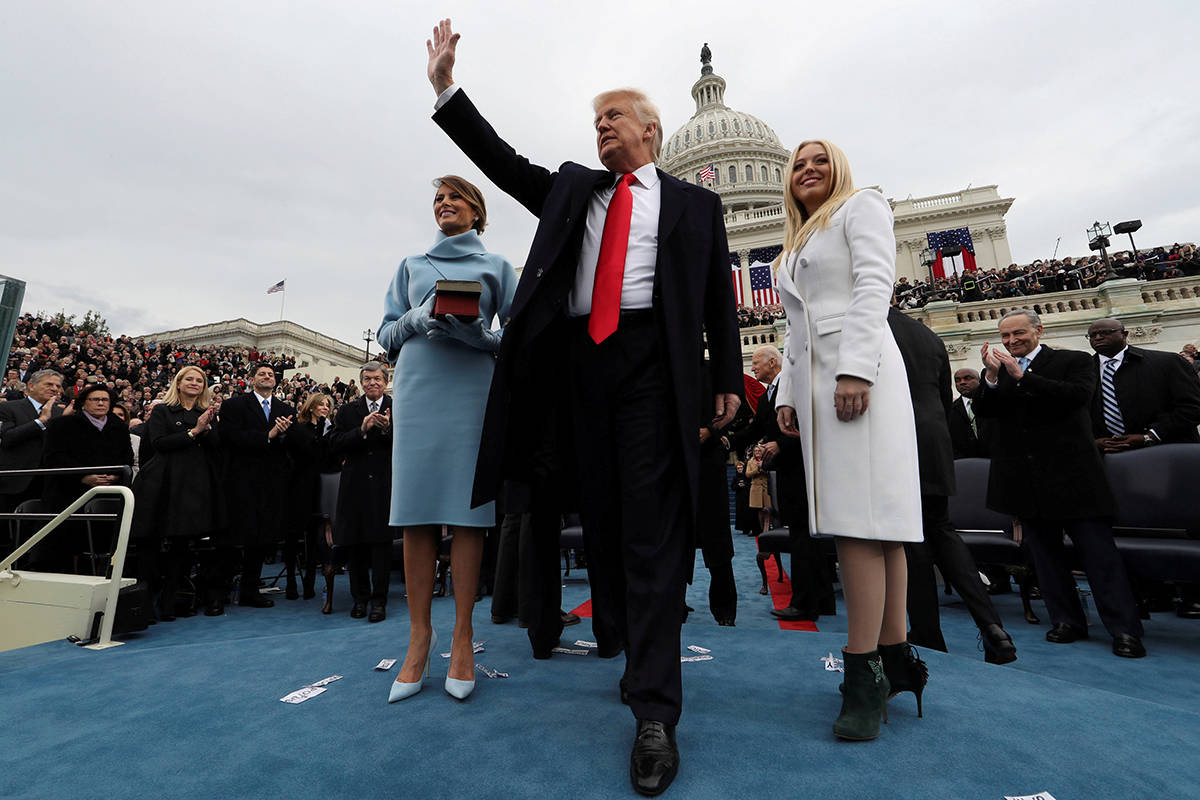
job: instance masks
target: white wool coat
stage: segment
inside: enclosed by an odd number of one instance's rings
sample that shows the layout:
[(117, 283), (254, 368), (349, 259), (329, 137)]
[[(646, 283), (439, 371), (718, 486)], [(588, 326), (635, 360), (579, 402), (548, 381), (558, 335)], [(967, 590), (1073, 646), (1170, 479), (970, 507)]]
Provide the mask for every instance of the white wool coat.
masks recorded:
[[(799, 251), (785, 253), (777, 273), (777, 288), (787, 315), (784, 361), (775, 404), (794, 408), (804, 449), (810, 531), (814, 534), (891, 541), (922, 541), (919, 475), (915, 426), (904, 363), (886, 320), (895, 277), (895, 244), (892, 209), (878, 191), (862, 190), (853, 195), (832, 215), (829, 228), (815, 232)], [(869, 411), (849, 423), (837, 420), (834, 399), (837, 378), (845, 374), (870, 381)]]

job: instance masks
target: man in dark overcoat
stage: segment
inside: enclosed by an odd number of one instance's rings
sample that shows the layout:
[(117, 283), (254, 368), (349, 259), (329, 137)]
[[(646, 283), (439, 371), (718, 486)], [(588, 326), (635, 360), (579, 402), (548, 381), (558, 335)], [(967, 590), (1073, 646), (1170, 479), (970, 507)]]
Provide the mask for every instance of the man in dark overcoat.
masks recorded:
[(363, 389), (363, 396), (339, 408), (330, 445), (333, 454), (344, 458), (333, 530), (334, 543), (347, 549), (349, 553), (348, 565), (353, 603), (350, 615), (355, 618), (368, 617), (369, 623), (385, 620), (390, 577), (394, 531), (388, 524), (391, 492), (392, 417), (392, 398), (385, 393), (388, 377), (387, 366), (379, 362), (370, 362), (361, 368), (359, 381)]
[[(27, 396), (21, 399), (0, 403), (0, 470), (32, 469), (41, 466), (46, 428), (50, 421), (64, 413), (63, 407), (57, 403), (63, 392), (62, 376), (54, 370), (46, 369), (32, 373), (27, 382)], [(42, 479), (35, 476), (11, 476), (0, 478), (0, 510), (10, 512), (23, 500), (41, 497)]]
[(1087, 623), (1063, 542), (1064, 533), (1070, 537), (1086, 573), (1099, 616), (1113, 639), (1113, 653), (1121, 657), (1144, 657), (1143, 630), (1124, 564), (1113, 540), (1111, 523), (1116, 503), (1093, 438), (1090, 407), (1097, 384), (1094, 361), (1084, 352), (1053, 349), (1040, 343), (1043, 329), (1038, 315), (1025, 309), (1005, 313), (998, 325), (1004, 350), (985, 343), (981, 351), (986, 371), (973, 399), (977, 416), (995, 419), (987, 500), (988, 507), (1019, 519), (1053, 627), (1045, 636), (1052, 643), (1068, 643), (1088, 636)]
[[(223, 551), (221, 561), (227, 577), (234, 567), (237, 547), (241, 548), (239, 605), (259, 608), (272, 607), (274, 602), (259, 592), (263, 561), (281, 538), (291, 461), (283, 435), (294, 420), (295, 408), (272, 395), (277, 381), (274, 369), (269, 364), (252, 364), (249, 373), (251, 391), (232, 396), (221, 405), (219, 414), (222, 446), (225, 452), (225, 486), (228, 515), (228, 535), (216, 544)], [(217, 591), (205, 612), (208, 616), (222, 613), (223, 592)]]
[(509, 427), (508, 408), (539, 403), (545, 387), (514, 382), (521, 361), (542, 359), (547, 341), (567, 344), (565, 395), (573, 413), (571, 431), (581, 477), (581, 506), (597, 641), (604, 654), (626, 653), (624, 685), (637, 725), (629, 772), (634, 790), (652, 796), (668, 788), (679, 766), (674, 730), (683, 706), (679, 649), (686, 576), (697, 504), (700, 448), (696, 427), (702, 334), (712, 363), (716, 429), (726, 426), (736, 413), (742, 389), (741, 360), (722, 206), (718, 195), (654, 168), (663, 143), (658, 111), (640, 91), (603, 92), (593, 103), (597, 150), (604, 171), (565, 161), (554, 173), (518, 155), (486, 121), (451, 76), (459, 37), (444, 19), (429, 42), (428, 75), (438, 96), (434, 120), (490, 179), (540, 219), (511, 308), (488, 400), (472, 502), (477, 505), (497, 497), (508, 465), (528, 448), (528, 437)]

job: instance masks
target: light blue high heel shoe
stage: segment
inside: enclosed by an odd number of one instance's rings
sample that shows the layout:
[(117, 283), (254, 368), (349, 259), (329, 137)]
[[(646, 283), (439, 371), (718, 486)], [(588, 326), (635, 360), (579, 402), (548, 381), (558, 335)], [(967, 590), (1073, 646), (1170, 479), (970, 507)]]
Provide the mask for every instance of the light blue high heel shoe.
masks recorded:
[[(475, 680), (461, 680), (452, 678), (447, 675), (444, 686), (446, 693), (459, 700), (465, 700), (472, 693), (475, 686)], [(472, 655), (472, 667), (474, 670), (473, 655)]]
[(433, 630), (430, 643), (424, 672), (420, 680), (410, 683), (395, 680), (391, 685), (389, 693), (388, 703), (394, 703), (412, 696), (420, 692), (422, 688), (424, 679), (429, 675), (431, 660), (437, 646), (437, 633)]

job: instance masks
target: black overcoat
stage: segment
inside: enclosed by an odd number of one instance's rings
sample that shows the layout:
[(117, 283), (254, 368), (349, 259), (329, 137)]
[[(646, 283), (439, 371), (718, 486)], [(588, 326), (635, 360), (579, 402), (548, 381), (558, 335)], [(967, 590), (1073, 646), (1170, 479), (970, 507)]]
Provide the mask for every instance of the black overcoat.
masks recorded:
[(894, 307), (889, 310), (888, 323), (904, 361), (916, 427), (921, 495), (951, 496), (956, 493), (953, 446), (947, 420), (952, 409), (951, 372), (947, 351), (940, 338), (926, 326)]
[[(39, 415), (28, 399), (0, 403), (0, 469), (30, 469), (40, 467), (42, 462), (45, 432), (36, 421)], [(0, 477), (0, 494), (15, 494), (26, 491), (35, 476)], [(51, 421), (62, 415), (62, 407), (56, 403), (51, 410)]]
[[(510, 414), (510, 407), (527, 408), (544, 402), (545, 384), (521, 380), (522, 364), (548, 364), (539, 348), (557, 337), (544, 335), (556, 321), (561, 321), (574, 280), (590, 199), (597, 187), (616, 180), (615, 174), (564, 161), (556, 173), (531, 163), (500, 138), (467, 97), (460, 89), (433, 116), (462, 151), (501, 189), (540, 219), (513, 301), (489, 395), (472, 496), (473, 507), (497, 498), (504, 478), (520, 469), (529, 449), (529, 437), (511, 424), (521, 416)], [(722, 207), (719, 196), (701, 187), (685, 183), (659, 170), (661, 193), (656, 266), (652, 301), (674, 395), (676, 427), (682, 446), (692, 509), (696, 507), (699, 478), (699, 444), (695, 421), (700, 414), (701, 329), (705, 331), (715, 392), (742, 395), (741, 356)]]
[[(1153, 430), (1163, 443), (1200, 443), (1197, 427), (1200, 422), (1200, 379), (1188, 363), (1178, 354), (1151, 350), (1130, 346), (1114, 376), (1114, 389), (1127, 434), (1143, 434)], [(1100, 390), (1096, 391), (1092, 401), (1091, 413), (1094, 438), (1103, 438), (1110, 435), (1104, 421)], [(1097, 381), (1099, 381), (1099, 355), (1093, 358)]]
[[(400, 533), (389, 525), (393, 431), (373, 427), (364, 438), (360, 428), (368, 413), (366, 396), (362, 397), (341, 407), (338, 412), (330, 444), (333, 455), (344, 457), (333, 532), (335, 545), (344, 545), (390, 541)], [(381, 400), (380, 412), (392, 409), (392, 399), (386, 395)]]
[(320, 473), (325, 472), (338, 472), (341, 463), (333, 463), (331, 449), (333, 426), (332, 420), (317, 420), (310, 423), (296, 422), (287, 431), (287, 443), (292, 461), (292, 469), (289, 486), (288, 515), (288, 526), (292, 532), (304, 531), (314, 515), (319, 509), (320, 489)]
[(227, 529), (232, 544), (254, 546), (268, 545), (280, 540), (285, 519), (287, 494), (291, 463), (284, 436), (269, 438), (268, 433), (278, 418), (288, 416), (295, 418), (295, 410), (291, 405), (276, 398), (272, 400), (270, 419), (265, 418), (258, 395), (248, 392), (231, 397), (222, 404), (219, 414), (222, 447), (224, 452), (224, 483), (229, 519)]
[(222, 454), (216, 420), (209, 430), (193, 439), (187, 432), (194, 428), (203, 411), (197, 408), (187, 409), (180, 405), (158, 404), (142, 429), (143, 440), (149, 440), (154, 454), (142, 464), (133, 485), (136, 501), (132, 534), (144, 537), (199, 537), (220, 533), (227, 524), (225, 497), (221, 482)]
[(1114, 515), (1116, 506), (1092, 433), (1089, 408), (1098, 380), (1092, 359), (1085, 353), (1043, 346), (1018, 383), (1002, 368), (994, 389), (983, 378), (974, 394), (973, 409), (978, 417), (995, 419), (987, 500), (988, 508), (1020, 518), (1054, 520), (1104, 517)]
[[(97, 429), (82, 412), (52, 418), (47, 425), (43, 455), (43, 467), (63, 467), (124, 465), (132, 467), (133, 453), (128, 428), (119, 417), (109, 414), (103, 430)], [(82, 482), (83, 475), (45, 477), (42, 499), (51, 511), (61, 511), (90, 488)]]

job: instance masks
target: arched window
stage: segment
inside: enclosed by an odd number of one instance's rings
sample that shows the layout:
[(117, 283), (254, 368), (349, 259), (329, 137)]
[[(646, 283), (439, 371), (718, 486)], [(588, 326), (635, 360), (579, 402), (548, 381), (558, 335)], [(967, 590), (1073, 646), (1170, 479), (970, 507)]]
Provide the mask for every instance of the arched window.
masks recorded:
[(775, 180), (778, 184), (782, 182), (781, 172), (779, 168), (775, 168)]
[(733, 123), (733, 127), (735, 132), (740, 132), (740, 124), (739, 122), (736, 118)]
[(745, 165), (745, 179), (748, 183), (753, 181), (753, 169), (751, 165)]
[(714, 123), (710, 121), (708, 125), (708, 131), (711, 135), (715, 135), (715, 128)]
[(719, 185), (720, 173), (719, 167), (718, 169), (714, 169), (714, 174), (713, 172), (714, 177), (713, 181), (714, 185)]
[(698, 124), (697, 129), (697, 141), (701, 140), (702, 136), (702, 128)]
[(763, 183), (767, 183), (769, 179), (768, 167), (762, 165), (761, 170), (761, 179)]
[(736, 183), (737, 177), (737, 171), (736, 166), (730, 166), (728, 171), (729, 173), (729, 181), (732, 185), (732, 183)]
[(685, 133), (685, 143), (690, 141), (690, 134), (686, 132)]
[(723, 133), (727, 132), (728, 130), (727, 122), (724, 118), (721, 121), (721, 129)]

